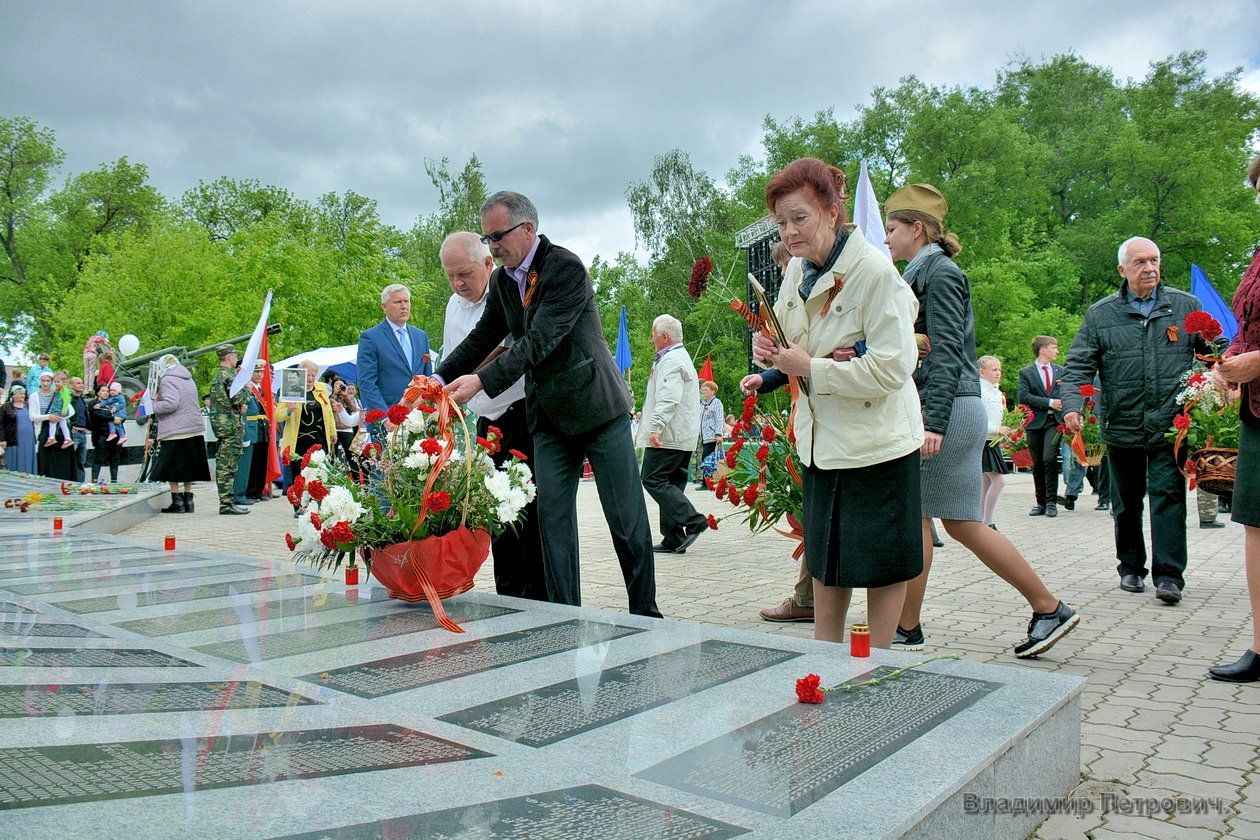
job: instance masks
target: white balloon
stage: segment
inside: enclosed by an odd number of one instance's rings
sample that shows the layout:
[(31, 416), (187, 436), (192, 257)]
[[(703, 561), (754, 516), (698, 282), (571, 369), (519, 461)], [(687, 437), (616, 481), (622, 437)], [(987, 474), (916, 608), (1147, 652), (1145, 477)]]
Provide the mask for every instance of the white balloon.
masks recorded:
[(132, 334), (126, 334), (119, 339), (118, 348), (124, 355), (132, 355), (139, 349), (140, 343), (137, 337)]

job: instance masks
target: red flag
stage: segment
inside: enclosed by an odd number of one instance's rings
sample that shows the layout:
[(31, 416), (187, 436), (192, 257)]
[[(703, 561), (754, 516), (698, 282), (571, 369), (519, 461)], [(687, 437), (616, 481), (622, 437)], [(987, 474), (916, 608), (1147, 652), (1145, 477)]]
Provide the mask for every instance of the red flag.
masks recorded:
[(699, 379), (702, 381), (714, 381), (714, 375), (711, 362), (711, 356), (706, 356), (706, 360), (699, 373)]
[(265, 362), (261, 384), (261, 400), (267, 420), (269, 431), (267, 451), (266, 484), (268, 489), (281, 475), (275, 416), (274, 395), (272, 383), (272, 370), (269, 349), (269, 340), (265, 330), (262, 337), (259, 357)]

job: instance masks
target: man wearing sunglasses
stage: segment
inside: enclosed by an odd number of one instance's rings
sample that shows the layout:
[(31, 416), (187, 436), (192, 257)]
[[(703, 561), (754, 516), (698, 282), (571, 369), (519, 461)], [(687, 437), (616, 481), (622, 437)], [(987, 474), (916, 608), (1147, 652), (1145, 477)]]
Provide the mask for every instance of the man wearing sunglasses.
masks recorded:
[[(436, 374), (456, 401), (463, 404), (482, 391), (494, 398), (524, 375), (527, 425), (535, 443), (534, 469), (549, 601), (581, 605), (576, 495), (584, 459), (590, 461), (627, 589), (630, 613), (657, 617), (652, 539), (630, 428), (631, 398), (604, 339), (590, 280), (579, 257), (537, 234), (538, 214), (528, 197), (503, 190), (491, 196), (481, 208), (482, 240), (501, 264), (492, 275), (484, 313), (469, 335), (442, 362)], [(478, 368), (509, 335), (515, 340), (510, 348)]]

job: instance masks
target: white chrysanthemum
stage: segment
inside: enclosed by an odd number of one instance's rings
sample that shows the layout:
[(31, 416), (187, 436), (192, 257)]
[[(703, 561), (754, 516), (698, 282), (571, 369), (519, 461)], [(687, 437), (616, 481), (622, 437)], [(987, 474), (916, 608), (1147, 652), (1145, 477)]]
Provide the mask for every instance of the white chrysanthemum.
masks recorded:
[(532, 479), (532, 472), (528, 465), (523, 462), (513, 460), (507, 467), (508, 472), (512, 475), (513, 478), (521, 482)]
[(352, 493), (345, 487), (336, 486), (330, 489), (328, 494), (319, 505), (319, 513), (326, 526), (331, 525), (344, 521), (353, 524), (366, 513), (365, 508), (355, 500)]
[(510, 503), (505, 501), (499, 504), (496, 508), (496, 518), (502, 523), (506, 524), (514, 521), (519, 513), (519, 508), (513, 507)]
[(425, 470), (426, 471), (431, 468), (436, 459), (436, 456), (431, 456), (417, 449), (404, 458), (402, 463), (405, 468)]
[(401, 427), (409, 433), (414, 434), (426, 434), (430, 425), (429, 420), (429, 415), (421, 411), (413, 410), (404, 421)]
[(321, 547), (319, 533), (312, 523), (308, 512), (303, 511), (298, 520), (297, 529), (297, 536), (301, 538), (304, 548), (311, 550), (316, 550)]
[(327, 460), (327, 454), (322, 448), (309, 453), (310, 455), (309, 465), (320, 466), (324, 464)]
[(512, 488), (510, 480), (507, 474), (502, 472), (497, 471), (483, 478), (483, 483), (486, 488), (498, 502), (502, 502), (508, 499)]

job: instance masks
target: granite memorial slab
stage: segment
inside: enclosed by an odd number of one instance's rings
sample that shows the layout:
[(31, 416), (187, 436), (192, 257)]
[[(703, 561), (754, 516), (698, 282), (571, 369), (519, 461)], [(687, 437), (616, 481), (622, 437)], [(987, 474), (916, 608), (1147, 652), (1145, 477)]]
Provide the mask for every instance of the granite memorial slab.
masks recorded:
[(241, 625), (352, 607), (391, 602), (384, 588), (377, 586), (365, 594), (355, 588), (273, 600), (259, 600), (244, 604), (190, 612), (183, 611), (159, 616), (115, 622), (119, 628), (149, 636), (164, 636), (213, 629), (226, 626)]
[(491, 801), (486, 803), (285, 836), (284, 840), (387, 840), (394, 838), (476, 838), (480, 840), (508, 840), (513, 837), (566, 840), (570, 838), (598, 838), (602, 840), (642, 840), (647, 837), (668, 840), (691, 840), (695, 838), (722, 840), (748, 834), (747, 829), (598, 785), (583, 786)]
[(642, 632), (642, 629), (590, 621), (570, 620), (554, 624), (538, 626), (486, 638), (453, 644), (304, 676), (303, 680), (366, 698), (379, 697), (447, 680), (471, 675)]
[(0, 614), (40, 614), (39, 610), (34, 608), (18, 604), (14, 602), (4, 600), (0, 600)]
[(534, 747), (546, 746), (798, 657), (797, 652), (717, 640), (708, 641), (602, 670), (593, 700), (586, 696), (577, 678), (440, 716), (439, 720)]
[(303, 586), (319, 582), (322, 578), (318, 575), (302, 573), (289, 573), (266, 578), (255, 578), (194, 586), (115, 595), (108, 595), (76, 599), (57, 603), (57, 607), (81, 614), (92, 613), (223, 597), (239, 594)]
[(0, 718), (48, 717), (67, 714), (93, 715), (144, 714), (183, 711), (213, 711), (318, 705), (320, 701), (255, 681), (122, 683), (0, 685)]
[(133, 569), (197, 561), (205, 562), (214, 559), (206, 555), (173, 552), (166, 553), (149, 549), (136, 549), (117, 553), (104, 552), (67, 558), (51, 557), (23, 561), (0, 569), (0, 580), (38, 576), (49, 577), (62, 574), (85, 574), (125, 568), (129, 571)]
[(852, 687), (871, 678), (885, 677), (878, 685), (866, 685), (848, 692), (833, 691), (822, 705), (794, 704), (634, 775), (649, 781), (781, 817), (789, 817), (808, 807), (999, 687), (996, 683), (915, 670), (887, 680), (888, 669), (879, 669), (848, 681)]
[(0, 666), (19, 667), (115, 668), (136, 667), (203, 667), (197, 663), (189, 661), (151, 649), (105, 648), (30, 648), (0, 647)]
[[(261, 635), (197, 646), (196, 650), (218, 657), (244, 663), (297, 655), (434, 629), (440, 626), (427, 604), (418, 604), (395, 612), (358, 618), (350, 621)], [(471, 622), (521, 612), (515, 609), (465, 599), (448, 601), (444, 605), (448, 616), (457, 623)]]
[(34, 615), (19, 619), (10, 619), (0, 618), (0, 636), (66, 638), (105, 638), (105, 635), (79, 625), (67, 623), (33, 621)]
[(5, 574), (11, 576), (15, 570), (25, 567), (43, 567), (70, 564), (85, 564), (92, 561), (105, 560), (120, 560), (159, 556), (164, 553), (159, 550), (138, 546), (121, 546), (117, 545), (103, 546), (88, 545), (77, 548), (65, 547), (55, 550), (0, 555), (0, 564)]
[(143, 585), (193, 577), (238, 574), (270, 571), (258, 566), (241, 563), (222, 563), (224, 564), (193, 567), (184, 567), (109, 576), (94, 576), (86, 578), (48, 580), (35, 583), (0, 583), (0, 588), (19, 594), (33, 595), (99, 589), (107, 587)]
[[(206, 790), (469, 760), (491, 754), (394, 724), (373, 725), (221, 736), (0, 749), (0, 810), (186, 792), (191, 788)], [(186, 765), (194, 766), (191, 777)]]

